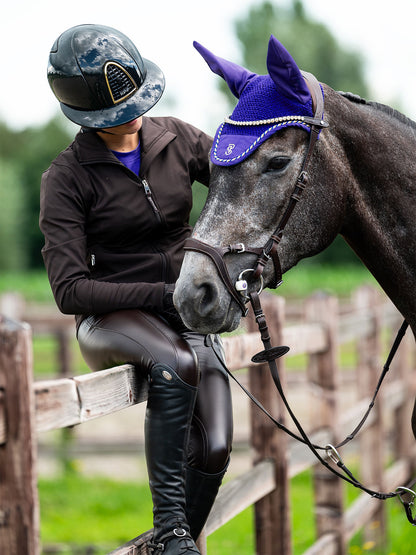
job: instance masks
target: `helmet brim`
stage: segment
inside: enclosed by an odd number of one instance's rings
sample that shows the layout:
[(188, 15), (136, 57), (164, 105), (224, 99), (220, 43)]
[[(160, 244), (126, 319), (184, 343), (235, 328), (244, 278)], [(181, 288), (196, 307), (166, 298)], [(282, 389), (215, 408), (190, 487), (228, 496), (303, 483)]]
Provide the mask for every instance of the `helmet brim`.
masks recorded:
[(143, 62), (146, 69), (146, 77), (137, 92), (127, 99), (109, 108), (90, 111), (76, 109), (62, 103), (60, 103), (61, 109), (65, 116), (73, 122), (81, 126), (96, 129), (110, 128), (125, 124), (141, 116), (153, 107), (160, 99), (163, 93), (165, 86), (165, 79), (162, 70), (154, 63), (149, 60), (143, 59)]

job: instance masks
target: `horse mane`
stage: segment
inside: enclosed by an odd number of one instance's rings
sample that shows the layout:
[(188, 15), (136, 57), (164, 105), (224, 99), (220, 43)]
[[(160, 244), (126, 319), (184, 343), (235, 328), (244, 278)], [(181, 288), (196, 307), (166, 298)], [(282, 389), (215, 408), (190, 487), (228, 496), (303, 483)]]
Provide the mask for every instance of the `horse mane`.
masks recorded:
[(338, 91), (342, 96), (352, 102), (359, 104), (364, 104), (372, 107), (396, 119), (400, 122), (415, 129), (416, 129), (416, 123), (412, 120), (397, 110), (387, 105), (380, 103), (364, 99), (358, 95), (350, 92)]

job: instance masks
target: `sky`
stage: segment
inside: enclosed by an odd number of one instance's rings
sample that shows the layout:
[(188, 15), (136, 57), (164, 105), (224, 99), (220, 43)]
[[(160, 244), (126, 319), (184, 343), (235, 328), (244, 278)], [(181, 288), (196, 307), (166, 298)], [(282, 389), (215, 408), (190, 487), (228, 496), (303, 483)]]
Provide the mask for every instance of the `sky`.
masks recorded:
[[(197, 0), (125, 0), (119, 3), (106, 0), (73, 0), (63, 4), (53, 0), (12, 0), (4, 3), (0, 23), (1, 74), (0, 83), (0, 119), (13, 129), (19, 130), (31, 126), (41, 125), (60, 112), (57, 101), (49, 88), (46, 77), (48, 54), (55, 39), (67, 28), (82, 23), (97, 23), (115, 27), (130, 37), (138, 48), (142, 56), (156, 62), (166, 74), (166, 88), (164, 96), (152, 111), (152, 115), (175, 115), (211, 133), (227, 114), (226, 106), (217, 88), (219, 78), (211, 72), (191, 44), (196, 40), (218, 55), (238, 63), (242, 62), (233, 25), (236, 19), (245, 16), (251, 6), (260, 4), (260, 0), (211, 0), (204, 2)], [(416, 1), (410, 0), (302, 0), (309, 17), (326, 24), (342, 47), (361, 52), (365, 62), (366, 77), (371, 91), (369, 99), (386, 103), (399, 102), (402, 110), (407, 116), (416, 119), (416, 33), (415, 29)], [(277, 6), (287, 6), (291, 0), (274, 0)]]

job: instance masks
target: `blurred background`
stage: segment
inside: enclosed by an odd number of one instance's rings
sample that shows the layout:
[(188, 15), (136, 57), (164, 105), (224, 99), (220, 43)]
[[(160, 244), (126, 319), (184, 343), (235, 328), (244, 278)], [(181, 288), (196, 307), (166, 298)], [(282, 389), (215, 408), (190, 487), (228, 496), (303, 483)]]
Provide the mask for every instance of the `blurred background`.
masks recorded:
[[(416, 119), (416, 73), (413, 67), (416, 54), (416, 34), (413, 29), (416, 6), (413, 0), (378, 0), (335, 2), (331, 0), (252, 0), (200, 2), (193, 0), (126, 1), (118, 4), (107, 0), (73, 1), (65, 5), (49, 0), (17, 0), (4, 4), (0, 24), (0, 43), (2, 74), (0, 92), (0, 298), (0, 307), (7, 307), (12, 295), (17, 293), (23, 315), (32, 317), (57, 313), (43, 266), (41, 251), (43, 239), (38, 226), (40, 177), (54, 157), (70, 143), (77, 130), (62, 114), (47, 82), (46, 71), (49, 50), (57, 36), (71, 26), (83, 23), (98, 23), (116, 27), (134, 41), (142, 55), (158, 64), (165, 73), (167, 85), (164, 96), (149, 115), (172, 115), (185, 120), (212, 134), (225, 116), (230, 114), (235, 102), (223, 85), (223, 80), (212, 73), (191, 44), (196, 40), (217, 54), (259, 73), (264, 73), (268, 40), (271, 33), (285, 45), (300, 67), (337, 90), (350, 91), (365, 98), (390, 105), (411, 118)], [(75, 435), (70, 431), (41, 437), (40, 492), (45, 553), (106, 553), (91, 545), (107, 544), (115, 546), (131, 538), (131, 528), (141, 532), (151, 525), (151, 513), (142, 458), (115, 458), (117, 449), (127, 455), (141, 447), (142, 407), (138, 407), (132, 420), (130, 409), (118, 420), (106, 420)], [(299, 265), (278, 293), (297, 302), (319, 287), (346, 299), (357, 285), (375, 282), (351, 250), (339, 238), (322, 254)], [(70, 354), (67, 349), (67, 333), (74, 334), (72, 324), (60, 324), (52, 334), (43, 332), (34, 338), (36, 378), (88, 372), (74, 343)], [(406, 537), (406, 548), (386, 547), (386, 551), (376, 551), (357, 540), (349, 553), (414, 554), (415, 542)], [(192, 222), (196, 219), (205, 199), (205, 187), (195, 184)], [(243, 517), (234, 534), (242, 537), (252, 514)], [(239, 555), (253, 553), (251, 536), (238, 551)], [(114, 440), (112, 448), (96, 442), (97, 438), (105, 435)], [(247, 413), (245, 404), (241, 409), (242, 444)], [(125, 433), (122, 442), (119, 437), (121, 425)], [(218, 545), (226, 543), (227, 530)], [(223, 553), (238, 552), (234, 546)]]
[[(412, 70), (416, 52), (416, 35), (413, 28), (416, 5), (410, 0), (367, 2), (356, 0), (340, 3), (329, 0), (283, 0), (271, 2), (241, 0), (237, 3), (214, 0), (206, 3), (189, 0), (160, 1), (155, 8), (152, 2), (124, 2), (121, 6), (105, 0), (100, 2), (75, 0), (61, 10), (53, 0), (17, 0), (4, 5), (0, 25), (0, 50), (2, 54), (2, 82), (0, 96), (0, 271), (24, 271), (42, 268), (40, 251), (43, 241), (38, 228), (39, 184), (41, 174), (60, 150), (70, 142), (77, 129), (65, 119), (47, 83), (46, 69), (49, 50), (57, 36), (70, 26), (81, 23), (101, 23), (116, 27), (133, 39), (143, 56), (155, 61), (165, 72), (167, 84), (165, 94), (150, 114), (177, 116), (211, 133), (231, 111), (233, 102), (222, 87), (222, 80), (211, 72), (191, 44), (196, 39), (215, 53), (264, 74), (268, 38), (272, 32), (286, 47), (302, 69), (313, 73), (322, 81), (338, 90), (351, 91), (367, 98), (392, 105), (411, 118), (416, 117), (416, 73)], [(324, 259), (354, 259), (339, 241), (341, 253), (325, 252)], [(196, 187), (196, 197), (203, 195)], [(197, 197), (197, 211), (201, 204)]]

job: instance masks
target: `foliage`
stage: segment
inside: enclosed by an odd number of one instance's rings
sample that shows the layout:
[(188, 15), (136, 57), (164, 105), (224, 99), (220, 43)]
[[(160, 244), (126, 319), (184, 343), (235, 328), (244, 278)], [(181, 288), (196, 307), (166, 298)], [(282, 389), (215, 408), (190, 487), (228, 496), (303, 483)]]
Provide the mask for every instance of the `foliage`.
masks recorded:
[(266, 73), (266, 58), (268, 37), (272, 34), (280, 41), (291, 54), (302, 69), (312, 73), (321, 81), (336, 89), (350, 90), (363, 96), (367, 95), (367, 88), (363, 74), (363, 66), (360, 54), (343, 49), (337, 42), (329, 29), (323, 24), (308, 17), (300, 0), (294, 0), (290, 8), (282, 8), (268, 1), (252, 7), (247, 16), (236, 21), (236, 33), (241, 44), (244, 63), (249, 69), (258, 73)]
[(0, 258), (0, 270), (18, 269), (43, 266), (40, 251), (43, 245), (43, 238), (39, 229), (38, 221), (39, 215), (39, 190), (41, 175), (58, 153), (66, 147), (71, 140), (71, 135), (60, 119), (56, 118), (42, 126), (18, 131), (10, 129), (4, 124), (0, 123), (0, 147), (1, 187), (0, 220), (3, 224), (0, 230), (0, 251), (4, 253)]
[(0, 268), (4, 270), (21, 270), (25, 268), (27, 260), (27, 255), (24, 245), (24, 229), (22, 225), (22, 215), (26, 214), (26, 204), (20, 172), (18, 167), (5, 159), (0, 158)]

